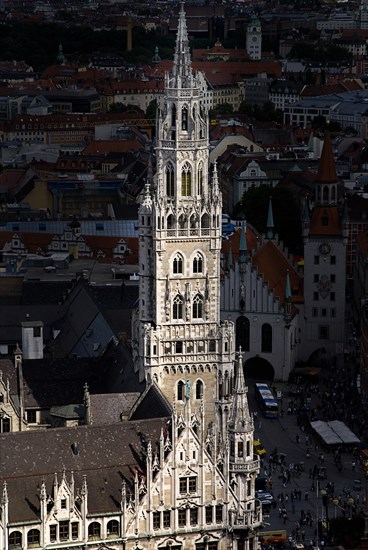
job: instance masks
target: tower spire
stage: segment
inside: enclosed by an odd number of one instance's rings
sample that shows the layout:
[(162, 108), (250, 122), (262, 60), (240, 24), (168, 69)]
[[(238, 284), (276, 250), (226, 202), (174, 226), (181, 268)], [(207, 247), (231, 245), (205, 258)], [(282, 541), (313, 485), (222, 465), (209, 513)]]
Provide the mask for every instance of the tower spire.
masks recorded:
[(233, 403), (229, 423), (231, 429), (237, 432), (245, 432), (253, 430), (253, 425), (249, 410), (247, 395), (248, 389), (245, 382), (243, 367), (243, 353), (240, 346), (237, 356), (236, 383), (233, 394)]
[(339, 179), (337, 175), (330, 133), (326, 132), (320, 159), (319, 161), (317, 177), (315, 182), (322, 183), (335, 183), (339, 181)]
[(180, 8), (177, 34), (175, 52), (174, 56), (173, 75), (176, 82), (176, 88), (191, 87), (191, 81), (192, 71), (188, 37), (187, 30), (184, 8), (184, 4), (182, 1)]
[(272, 203), (272, 199), (270, 196), (269, 201), (268, 211), (267, 224), (267, 231), (266, 235), (267, 239), (273, 239), (274, 237), (274, 225), (273, 212)]

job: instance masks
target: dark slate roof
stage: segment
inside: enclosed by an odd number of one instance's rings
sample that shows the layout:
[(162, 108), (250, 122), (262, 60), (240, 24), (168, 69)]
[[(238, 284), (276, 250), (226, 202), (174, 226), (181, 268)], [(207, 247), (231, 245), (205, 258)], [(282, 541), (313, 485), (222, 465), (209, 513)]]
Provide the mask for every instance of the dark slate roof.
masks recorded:
[(47, 359), (33, 360), (23, 360), (24, 396), (25, 406), (29, 408), (35, 407), (47, 408), (83, 402), (84, 383), (87, 383), (91, 393), (96, 393), (104, 391), (105, 383), (112, 360), (107, 358), (72, 358), (68, 359), (59, 359), (51, 361)]
[(3, 381), (6, 385), (8, 379), (9, 381), (10, 395), (18, 395), (18, 383), (17, 372), (12, 361), (9, 359), (0, 359), (0, 371)]
[(22, 300), (23, 304), (57, 304), (63, 301), (63, 297), (72, 286), (72, 282), (68, 281), (49, 281), (41, 280), (43, 281), (24, 280), (22, 286)]
[(121, 421), (122, 417), (128, 417), (134, 405), (140, 396), (140, 393), (136, 392), (132, 392), (130, 393), (100, 394), (92, 395), (90, 397), (90, 405), (92, 422), (94, 425), (113, 424)]
[(109, 426), (81, 426), (74, 428), (63, 428), (51, 430), (0, 434), (0, 483), (7, 481), (9, 500), (9, 522), (39, 519), (39, 494), (41, 482), (45, 480), (48, 495), (50, 495), (55, 472), (58, 472), (60, 483), (63, 467), (66, 471), (66, 480), (70, 480), (70, 471), (74, 472), (76, 492), (82, 488), (82, 475), (87, 475), (89, 514), (95, 514), (109, 511), (116, 512), (120, 510), (120, 493), (123, 479), (127, 481), (130, 489), (136, 472), (145, 471), (145, 454), (147, 443), (151, 440), (154, 453), (158, 447), (161, 429), (167, 429), (168, 418), (129, 422), (124, 422)]
[(54, 354), (59, 357), (66, 357), (74, 353), (80, 356), (94, 356), (94, 343), (100, 343), (101, 347), (100, 351), (104, 349), (113, 336), (113, 332), (103, 316), (90, 291), (87, 286), (81, 283), (76, 286), (70, 293), (67, 299), (68, 308), (62, 322), (63, 329), (53, 343)]
[(157, 418), (170, 416), (172, 412), (170, 405), (162, 393), (156, 385), (153, 384), (147, 388), (135, 405), (132, 411), (130, 418), (132, 420), (139, 420), (153, 417)]
[(66, 307), (54, 304), (22, 305), (7, 305), (5, 304), (1, 306), (0, 325), (0, 342), (10, 345), (21, 344), (22, 336), (21, 323), (27, 320), (42, 321), (44, 326), (43, 332), (44, 338), (44, 342), (51, 340), (52, 328), (53, 324), (63, 317)]

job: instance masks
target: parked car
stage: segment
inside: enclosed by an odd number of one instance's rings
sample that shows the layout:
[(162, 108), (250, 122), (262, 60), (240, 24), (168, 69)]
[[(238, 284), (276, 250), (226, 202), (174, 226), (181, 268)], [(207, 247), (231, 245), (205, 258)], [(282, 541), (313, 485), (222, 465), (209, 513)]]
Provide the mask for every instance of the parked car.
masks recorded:
[(273, 496), (270, 492), (264, 491), (255, 491), (255, 495), (257, 499), (261, 501), (262, 506), (266, 506), (268, 505), (270, 506), (277, 502)]
[(260, 456), (264, 456), (266, 454), (266, 450), (261, 443), (262, 442), (258, 439), (256, 439), (253, 441), (253, 445), (254, 453)]

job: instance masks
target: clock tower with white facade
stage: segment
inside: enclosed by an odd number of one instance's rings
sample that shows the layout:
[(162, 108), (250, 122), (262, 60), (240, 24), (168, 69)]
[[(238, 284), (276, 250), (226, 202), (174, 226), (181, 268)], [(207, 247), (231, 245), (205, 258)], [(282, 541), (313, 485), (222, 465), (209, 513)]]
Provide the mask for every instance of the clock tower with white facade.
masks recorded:
[(218, 433), (225, 434), (234, 383), (235, 344), (233, 323), (228, 321), (220, 322), (220, 263), (222, 202), (215, 165), (211, 173), (209, 165), (208, 115), (204, 107), (203, 79), (192, 71), (184, 9), (180, 11), (173, 70), (165, 76), (165, 89), (164, 96), (158, 107), (157, 121), (156, 174), (147, 184), (139, 211), (140, 261), (140, 293), (138, 314), (133, 323), (133, 356), (136, 369), (148, 384), (155, 383), (161, 390), (169, 402), (189, 406), (193, 413), (203, 406), (206, 424), (215, 426)]
[(303, 221), (304, 255), (305, 336), (303, 340), (303, 359), (307, 359), (314, 351), (323, 349), (328, 356), (332, 357), (343, 353), (345, 318), (346, 253), (348, 230), (347, 208), (345, 202), (341, 213), (338, 204), (338, 192), (340, 185), (339, 179), (336, 172), (330, 136), (327, 132), (324, 143), (315, 184), (315, 205), (309, 214), (308, 204), (305, 205)]
[(262, 56), (262, 36), (260, 20), (253, 14), (248, 24), (247, 28), (246, 39), (246, 50), (251, 60), (260, 60)]

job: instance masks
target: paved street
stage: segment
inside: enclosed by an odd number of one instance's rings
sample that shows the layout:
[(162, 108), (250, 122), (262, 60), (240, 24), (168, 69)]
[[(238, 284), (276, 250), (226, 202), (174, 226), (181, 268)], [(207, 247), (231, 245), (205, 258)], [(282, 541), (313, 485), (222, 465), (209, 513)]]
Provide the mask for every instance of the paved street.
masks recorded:
[[(310, 438), (310, 458), (307, 458), (307, 446), (305, 440), (306, 433), (302, 432), (297, 425), (297, 418), (295, 414), (286, 415), (287, 405), (292, 397), (289, 397), (289, 385), (280, 383), (274, 383), (275, 388), (282, 391), (285, 413), (281, 419), (267, 419), (263, 417), (254, 397), (254, 381), (249, 381), (249, 405), (252, 412), (257, 411), (257, 417), (255, 421), (255, 438), (260, 438), (267, 451), (260, 473), (270, 475), (269, 458), (270, 454), (276, 447), (279, 453), (286, 454), (285, 463), (286, 468), (292, 463), (297, 464), (301, 462), (305, 462), (305, 471), (298, 475), (291, 475), (290, 482), (284, 486), (281, 474), (280, 467), (272, 472), (272, 492), (277, 501), (277, 506), (271, 510), (269, 517), (265, 517), (265, 525), (264, 530), (286, 529), (289, 535), (295, 534), (296, 522), (300, 521), (301, 511), (310, 512), (312, 519), (312, 525), (302, 525), (300, 529), (300, 542), (305, 542), (308, 546), (310, 540), (316, 538), (316, 518), (324, 518), (325, 510), (322, 505), (321, 495), (317, 496), (316, 486), (317, 482), (310, 478), (310, 470), (316, 465), (326, 467), (327, 479), (320, 480), (320, 490), (324, 490), (328, 482), (334, 482), (334, 494), (343, 496), (346, 489), (350, 489), (353, 497), (359, 499), (362, 506), (365, 493), (365, 478), (358, 463), (354, 472), (352, 465), (354, 459), (352, 452), (342, 453), (342, 463), (343, 469), (340, 474), (335, 464), (333, 454), (325, 448), (320, 448), (312, 435), (308, 434)], [(341, 511), (331, 502), (328, 507), (329, 518), (341, 515)], [(357, 498), (357, 491), (353, 489), (354, 479), (360, 479), (362, 483), (362, 490)], [(301, 499), (292, 501), (290, 493), (296, 490), (301, 492)], [(279, 518), (279, 506), (287, 510), (287, 519)], [(284, 494), (284, 505), (280, 504), (278, 496)], [(324, 455), (322, 464), (320, 458), (320, 452)], [(312, 408), (316, 398), (312, 396)], [(297, 434), (301, 440), (297, 443)], [(347, 515), (351, 512), (347, 510)]]

